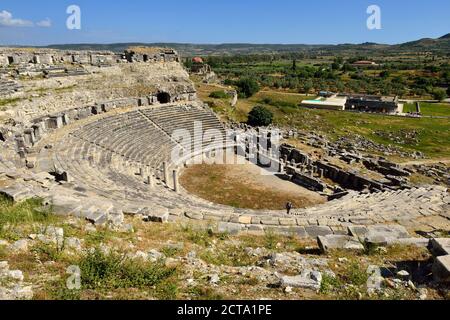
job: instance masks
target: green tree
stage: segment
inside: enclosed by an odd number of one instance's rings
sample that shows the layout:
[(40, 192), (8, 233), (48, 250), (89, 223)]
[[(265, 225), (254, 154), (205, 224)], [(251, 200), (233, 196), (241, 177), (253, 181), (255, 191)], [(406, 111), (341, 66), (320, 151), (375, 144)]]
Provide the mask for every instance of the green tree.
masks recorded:
[(380, 78), (386, 79), (387, 78), (390, 76), (390, 72), (386, 70), (384, 71), (383, 71), (379, 74)]
[(190, 69), (191, 68), (193, 64), (191, 59), (187, 58), (186, 57), (184, 64), (187, 69)]
[(295, 72), (297, 69), (296, 60), (294, 59), (293, 61), (292, 70)]
[(304, 93), (309, 94), (309, 93), (313, 87), (313, 85), (312, 81), (309, 80), (305, 82), (304, 81), (303, 88)]
[(249, 98), (255, 94), (260, 90), (260, 87), (257, 81), (253, 79), (249, 78), (241, 78), (236, 84), (238, 91), (240, 95), (241, 96), (245, 98)]
[(248, 124), (255, 127), (260, 126), (267, 126), (273, 123), (273, 113), (269, 110), (266, 108), (262, 106), (255, 106), (251, 111), (248, 116)]
[(435, 100), (441, 101), (447, 98), (447, 94), (445, 90), (441, 88), (437, 88), (433, 90), (432, 94)]

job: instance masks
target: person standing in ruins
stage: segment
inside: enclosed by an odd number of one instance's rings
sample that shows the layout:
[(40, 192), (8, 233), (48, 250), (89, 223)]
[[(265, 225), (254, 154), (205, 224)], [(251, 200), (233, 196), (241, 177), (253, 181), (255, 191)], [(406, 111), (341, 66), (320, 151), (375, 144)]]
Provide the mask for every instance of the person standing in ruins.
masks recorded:
[(293, 208), (293, 204), (291, 202), (287, 202), (286, 206), (287, 214), (289, 215), (291, 211)]

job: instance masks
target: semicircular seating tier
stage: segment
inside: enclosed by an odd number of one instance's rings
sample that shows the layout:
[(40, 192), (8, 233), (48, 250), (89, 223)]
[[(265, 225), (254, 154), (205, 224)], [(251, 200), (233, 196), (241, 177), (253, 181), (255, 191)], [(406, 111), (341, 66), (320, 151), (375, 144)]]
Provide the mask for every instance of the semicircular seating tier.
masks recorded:
[[(192, 136), (202, 134), (209, 130), (217, 130), (225, 136), (225, 131), (216, 116), (208, 110), (195, 107), (175, 105), (155, 108), (137, 108), (124, 113), (95, 117), (90, 122), (70, 128), (64, 137), (57, 140), (52, 149), (41, 148), (37, 162), (47, 162), (59, 171), (68, 173), (70, 178), (68, 183), (63, 183), (57, 187), (61, 194), (65, 194), (81, 199), (81, 207), (86, 202), (85, 207), (97, 202), (105, 201), (120, 209), (134, 207), (135, 210), (123, 210), (132, 213), (137, 213), (140, 209), (160, 207), (183, 216), (193, 219), (213, 220), (244, 225), (248, 228), (264, 226), (286, 228), (310, 226), (323, 226), (327, 228), (344, 227), (353, 224), (369, 224), (384, 223), (400, 219), (407, 220), (439, 214), (444, 210), (449, 199), (446, 189), (438, 186), (398, 191), (389, 191), (371, 194), (351, 193), (346, 197), (311, 208), (293, 210), (291, 216), (282, 211), (256, 210), (237, 209), (212, 203), (189, 194), (182, 187), (178, 194), (161, 182), (153, 187), (146, 183), (146, 177), (152, 175), (161, 180), (163, 176), (162, 166), (164, 162), (170, 163), (171, 152), (177, 143), (172, 137), (172, 131), (179, 129), (187, 130)], [(202, 122), (202, 129), (199, 134), (195, 129), (195, 122)]]

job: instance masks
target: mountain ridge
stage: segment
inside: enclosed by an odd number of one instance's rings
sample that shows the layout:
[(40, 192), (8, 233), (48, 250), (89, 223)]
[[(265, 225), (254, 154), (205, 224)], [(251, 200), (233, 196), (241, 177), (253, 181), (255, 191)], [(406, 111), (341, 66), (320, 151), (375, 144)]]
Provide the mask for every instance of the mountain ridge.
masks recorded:
[(394, 45), (370, 42), (366, 42), (358, 44), (347, 43), (339, 44), (272, 44), (232, 43), (210, 44), (202, 44), (163, 42), (146, 43), (144, 42), (132, 42), (101, 44), (97, 43), (56, 44), (45, 46), (39, 46), (34, 48), (62, 49), (71, 50), (104, 50), (118, 52), (122, 52), (129, 47), (136, 46), (148, 46), (169, 47), (179, 51), (182, 54), (186, 56), (203, 55), (219, 55), (275, 53), (281, 53), (303, 51), (301, 52), (322, 51), (332, 51), (336, 52), (355, 51), (362, 54), (370, 53), (372, 51), (382, 50), (388, 52), (406, 52), (411, 51), (444, 52), (450, 52), (450, 33), (438, 38), (424, 38), (417, 40)]

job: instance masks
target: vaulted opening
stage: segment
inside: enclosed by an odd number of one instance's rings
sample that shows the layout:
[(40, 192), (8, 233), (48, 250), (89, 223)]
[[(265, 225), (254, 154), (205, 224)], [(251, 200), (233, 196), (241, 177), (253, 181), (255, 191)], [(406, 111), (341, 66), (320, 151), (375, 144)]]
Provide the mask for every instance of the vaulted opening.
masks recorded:
[(158, 92), (157, 98), (158, 102), (162, 104), (170, 103), (171, 99), (170, 94), (166, 92), (160, 92), (159, 94)]

